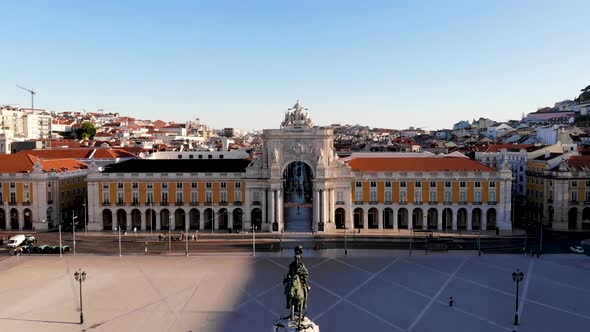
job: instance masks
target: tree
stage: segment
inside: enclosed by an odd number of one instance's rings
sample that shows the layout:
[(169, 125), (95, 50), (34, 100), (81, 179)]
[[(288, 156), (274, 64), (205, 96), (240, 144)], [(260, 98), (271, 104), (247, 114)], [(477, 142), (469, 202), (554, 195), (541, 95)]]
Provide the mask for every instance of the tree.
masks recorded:
[(91, 139), (95, 136), (96, 132), (96, 128), (95, 128), (94, 124), (93, 124), (89, 122), (83, 122), (82, 127), (76, 130), (76, 138), (79, 139)]

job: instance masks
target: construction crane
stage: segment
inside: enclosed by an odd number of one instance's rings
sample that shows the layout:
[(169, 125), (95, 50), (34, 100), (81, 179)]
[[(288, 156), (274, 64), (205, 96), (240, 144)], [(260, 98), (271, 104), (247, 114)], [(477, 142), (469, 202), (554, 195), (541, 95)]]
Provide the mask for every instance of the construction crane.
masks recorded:
[(37, 92), (30, 89), (28, 89), (18, 85), (16, 85), (17, 87), (30, 93), (31, 95), (31, 109), (33, 112), (34, 108), (34, 96)]

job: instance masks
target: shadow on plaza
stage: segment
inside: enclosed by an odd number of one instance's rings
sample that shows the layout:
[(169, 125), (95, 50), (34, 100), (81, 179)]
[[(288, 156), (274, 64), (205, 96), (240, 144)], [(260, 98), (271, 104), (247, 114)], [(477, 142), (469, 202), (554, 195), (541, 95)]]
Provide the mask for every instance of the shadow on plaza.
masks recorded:
[(46, 323), (59, 324), (63, 324), (80, 325), (80, 324), (77, 320), (76, 322), (58, 321), (44, 320), (30, 319), (10, 318), (4, 318), (0, 317), (0, 320), (20, 321), (25, 322), (31, 322)]
[[(286, 301), (284, 293), (283, 279), (288, 271), (288, 267), (293, 259), (293, 248), (284, 248), (281, 257), (253, 257), (248, 273), (243, 274), (248, 276), (232, 311), (222, 314), (218, 327), (207, 331), (274, 331), (274, 323), (281, 318), (289, 315), (289, 311), (286, 307)], [(307, 317), (313, 317), (321, 308), (320, 303), (323, 299), (323, 295), (319, 289), (314, 289), (312, 285), (307, 312)], [(304, 262), (308, 268), (312, 279), (315, 266), (326, 260), (326, 258), (314, 257), (308, 257), (304, 256)]]

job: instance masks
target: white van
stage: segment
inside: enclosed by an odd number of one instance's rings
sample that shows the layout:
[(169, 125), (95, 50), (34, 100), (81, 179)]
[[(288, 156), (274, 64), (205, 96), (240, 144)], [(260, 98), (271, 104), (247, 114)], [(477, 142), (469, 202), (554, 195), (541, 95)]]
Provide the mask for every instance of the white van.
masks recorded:
[(22, 245), (25, 240), (25, 235), (19, 234), (21, 235), (16, 235), (10, 238), (7, 243), (7, 248), (15, 248), (21, 245)]

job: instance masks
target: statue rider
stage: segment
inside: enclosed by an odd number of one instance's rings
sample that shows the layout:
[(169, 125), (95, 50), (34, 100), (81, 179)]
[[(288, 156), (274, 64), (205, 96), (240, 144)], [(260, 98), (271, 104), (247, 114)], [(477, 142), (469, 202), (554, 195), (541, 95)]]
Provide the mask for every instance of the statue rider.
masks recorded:
[[(304, 299), (305, 299), (303, 307), (304, 309), (307, 308), (307, 303), (308, 295), (310, 288), (307, 281), (309, 276), (309, 273), (302, 260), (303, 249), (302, 246), (297, 246), (294, 250), (295, 252), (294, 261), (290, 263), (289, 267), (289, 271), (283, 282), (284, 285), (287, 285), (288, 281), (291, 277), (295, 277), (296, 274), (299, 278), (304, 292)], [(289, 309), (289, 299), (287, 296), (287, 309)], [(287, 290), (284, 291), (287, 292)]]

